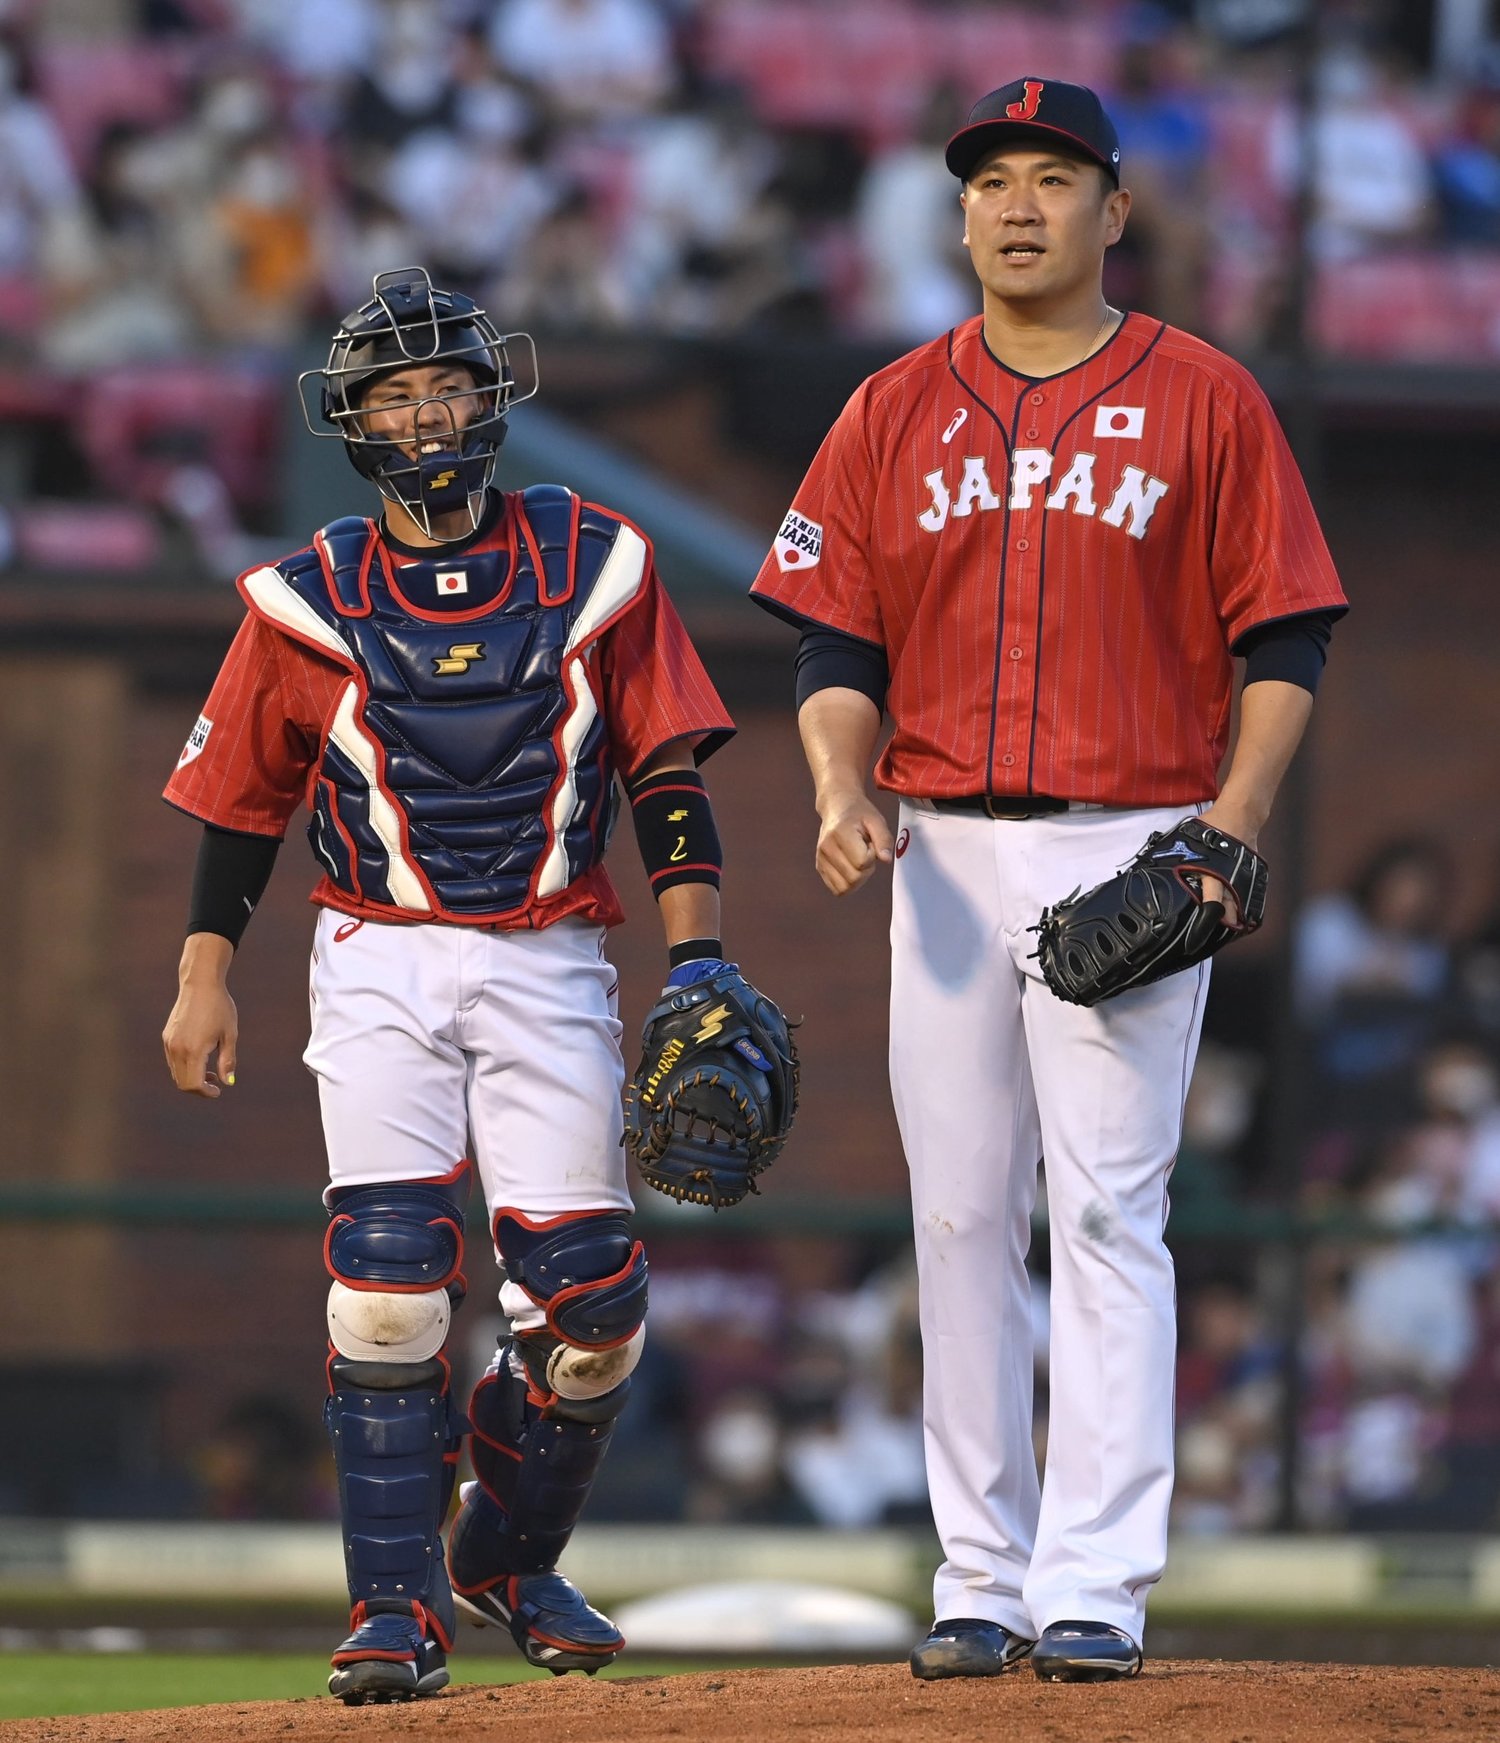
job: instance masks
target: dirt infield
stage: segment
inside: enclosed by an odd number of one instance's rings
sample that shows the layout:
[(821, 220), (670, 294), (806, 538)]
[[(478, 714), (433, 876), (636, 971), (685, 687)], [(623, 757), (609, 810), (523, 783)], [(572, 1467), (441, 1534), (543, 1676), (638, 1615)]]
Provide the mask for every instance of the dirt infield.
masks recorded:
[(1173, 1662), (1152, 1663), (1139, 1681), (1103, 1686), (1041, 1685), (1025, 1670), (997, 1679), (920, 1684), (902, 1666), (874, 1665), (785, 1670), (751, 1670), (593, 1681), (578, 1677), (500, 1687), (467, 1687), (408, 1705), (347, 1709), (330, 1700), (256, 1703), (77, 1718), (33, 1719), (0, 1724), (0, 1743), (344, 1743), (396, 1739), (406, 1743), (607, 1743), (766, 1743), (826, 1739), (831, 1743), (909, 1743), (912, 1738), (950, 1743), (1212, 1743), (1409, 1743), (1500, 1738), (1500, 1670)]

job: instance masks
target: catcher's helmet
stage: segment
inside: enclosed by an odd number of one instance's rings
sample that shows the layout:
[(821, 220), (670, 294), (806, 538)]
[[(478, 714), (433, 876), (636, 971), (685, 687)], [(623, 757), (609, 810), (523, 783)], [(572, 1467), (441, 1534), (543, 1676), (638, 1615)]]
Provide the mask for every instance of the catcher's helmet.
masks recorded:
[[(405, 508), (429, 538), (437, 538), (432, 517), (466, 507), (472, 530), (480, 520), (479, 496), (489, 485), (505, 434), (508, 409), (536, 392), (535, 346), (527, 334), (501, 334), (485, 311), (466, 295), (435, 288), (425, 268), (411, 267), (374, 275), (372, 300), (342, 318), (323, 368), (304, 371), (297, 379), (305, 420), (313, 435), (341, 437), (355, 469), (375, 483), (381, 494)], [(376, 377), (399, 369), (439, 365), (459, 365), (472, 375), (479, 392), (477, 413), (461, 429), (450, 402), (469, 395), (450, 393), (388, 404), (381, 411), (409, 411), (414, 421), (423, 405), (438, 405), (447, 413), (447, 430), (438, 429), (436, 450), (410, 454), (411, 435), (373, 436), (361, 424), (361, 398)], [(523, 340), (531, 352), (531, 386), (518, 394), (507, 347), (512, 340)], [(306, 383), (319, 383), (318, 415), (329, 428), (316, 428)]]

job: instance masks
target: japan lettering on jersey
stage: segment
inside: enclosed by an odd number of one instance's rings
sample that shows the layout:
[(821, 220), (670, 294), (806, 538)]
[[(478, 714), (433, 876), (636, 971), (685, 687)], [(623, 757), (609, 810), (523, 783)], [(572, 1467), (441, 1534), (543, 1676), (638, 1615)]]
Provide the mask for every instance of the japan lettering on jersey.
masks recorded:
[(1270, 406), (1245, 370), (1198, 339), (1134, 314), (1094, 356), (1058, 375), (1036, 380), (1011, 372), (988, 350), (977, 318), (868, 379), (854, 395), (813, 462), (752, 591), (759, 602), (795, 621), (834, 628), (884, 647), (892, 673), (886, 704), (896, 729), (876, 774), (881, 784), (910, 795), (1033, 794), (1122, 805), (1189, 803), (1212, 796), (1227, 739), (1234, 641), (1260, 623), (1346, 603), (1301, 479)]

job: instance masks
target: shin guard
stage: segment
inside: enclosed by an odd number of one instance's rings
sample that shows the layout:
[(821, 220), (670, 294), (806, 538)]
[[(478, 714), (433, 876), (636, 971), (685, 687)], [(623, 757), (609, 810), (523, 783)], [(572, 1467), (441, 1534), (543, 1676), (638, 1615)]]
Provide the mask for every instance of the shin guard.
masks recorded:
[(451, 1496), (465, 1423), (451, 1401), (447, 1364), (439, 1358), (419, 1365), (351, 1361), (336, 1354), (329, 1361), (330, 1394), (324, 1410), (338, 1474), (348, 1585), (356, 1630), (368, 1616), (403, 1612), (423, 1622), (445, 1647), (452, 1645), (453, 1609), (440, 1534)]
[(586, 1401), (555, 1400), (545, 1408), (538, 1404), (518, 1356), (510, 1344), (503, 1345), (496, 1368), (479, 1383), (471, 1404), (471, 1453), (479, 1494), (466, 1490), (466, 1505), (454, 1528), (451, 1560), (458, 1590), (489, 1584), (502, 1575), (536, 1572), (554, 1568), (581, 1515), (629, 1389), (628, 1379), (604, 1397)]

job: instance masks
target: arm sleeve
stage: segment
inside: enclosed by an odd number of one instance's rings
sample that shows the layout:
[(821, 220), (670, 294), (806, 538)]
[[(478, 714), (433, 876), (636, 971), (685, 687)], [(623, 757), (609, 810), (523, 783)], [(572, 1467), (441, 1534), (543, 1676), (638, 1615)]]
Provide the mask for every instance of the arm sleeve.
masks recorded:
[(1269, 679), (1296, 684), (1315, 695), (1326, 660), (1327, 650), (1337, 612), (1323, 610), (1264, 623), (1246, 632), (1231, 648), (1232, 654), (1246, 658), (1245, 685)]
[(751, 590), (757, 603), (800, 628), (808, 624), (840, 631), (883, 649), (885, 642), (878, 596), (870, 561), (875, 469), (869, 429), (868, 382), (856, 391), (823, 443), (797, 493)]
[(269, 881), (280, 846), (279, 840), (267, 836), (228, 831), (207, 823), (200, 842), (193, 881), (187, 933), (208, 932), (222, 936), (237, 947)]
[(1215, 398), (1210, 489), (1212, 499), (1210, 564), (1217, 611), (1230, 647), (1260, 624), (1321, 609), (1339, 617), (1348, 605), (1302, 478), (1284, 434), (1263, 392), (1247, 371), (1237, 369), (1222, 381)]
[(292, 646), (281, 633), (251, 614), (243, 621), (163, 795), (172, 805), (222, 829), (281, 838), (293, 813), (304, 800), (308, 775), (317, 758), (325, 690), (330, 704), (340, 678), (333, 668)]
[(850, 688), (864, 694), (883, 712), (889, 681), (888, 660), (884, 649), (836, 630), (821, 629), (808, 625), (803, 629), (796, 657), (796, 700), (798, 708), (814, 693), (832, 687)]
[(734, 725), (653, 566), (642, 599), (601, 637), (597, 659), (602, 698), (616, 768), (629, 781), (655, 752), (676, 739), (693, 739), (695, 760), (701, 764), (734, 735)]

